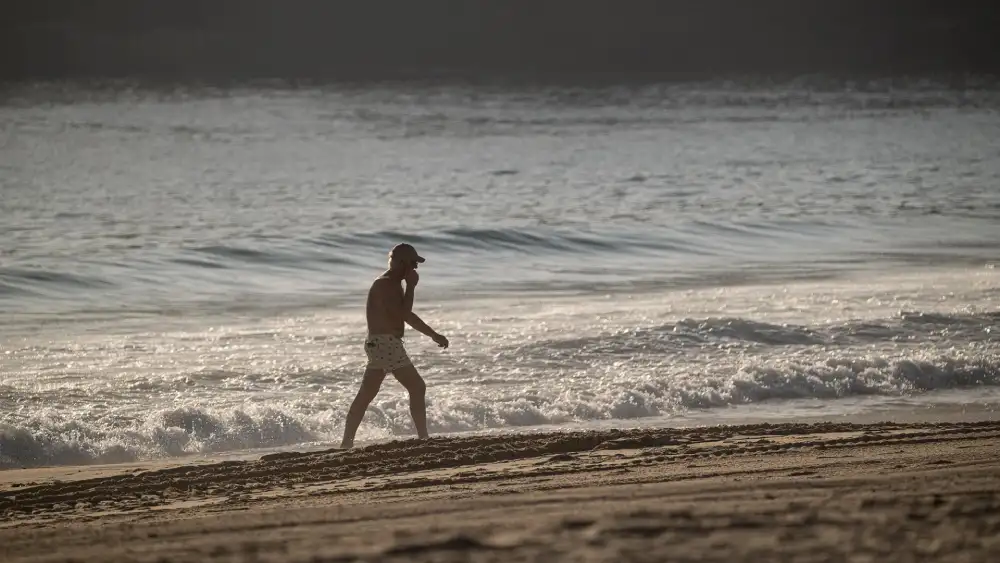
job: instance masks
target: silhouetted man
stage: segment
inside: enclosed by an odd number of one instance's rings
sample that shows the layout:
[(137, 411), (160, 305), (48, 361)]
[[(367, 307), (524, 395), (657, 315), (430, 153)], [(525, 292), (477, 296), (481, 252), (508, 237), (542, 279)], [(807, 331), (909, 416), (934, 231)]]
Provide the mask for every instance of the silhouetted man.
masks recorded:
[[(368, 333), (364, 345), (368, 360), (361, 387), (348, 412), (342, 447), (349, 448), (353, 446), (354, 437), (368, 406), (378, 393), (387, 372), (391, 372), (394, 376), (408, 391), (410, 398), (410, 410), (419, 438), (427, 438), (428, 434), (426, 420), (425, 383), (412, 364), (403, 345), (404, 323), (429, 337), (442, 348), (448, 348), (448, 339), (433, 330), (412, 311), (415, 288), (419, 279), (417, 272), (418, 265), (425, 261), (410, 244), (398, 244), (390, 251), (388, 269), (372, 283), (368, 295), (366, 309)], [(404, 280), (406, 284), (405, 292), (401, 286)]]

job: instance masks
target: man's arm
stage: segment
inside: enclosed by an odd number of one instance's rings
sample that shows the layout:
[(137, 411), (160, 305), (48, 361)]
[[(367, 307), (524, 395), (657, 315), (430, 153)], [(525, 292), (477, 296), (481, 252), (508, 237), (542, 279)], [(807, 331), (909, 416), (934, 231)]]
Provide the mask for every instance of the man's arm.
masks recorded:
[(406, 321), (412, 313), (412, 311), (415, 295), (415, 283), (407, 283), (404, 295), (403, 295), (401, 316)]
[(448, 339), (435, 331), (430, 327), (415, 314), (411, 311), (405, 318), (407, 324), (416, 330), (429, 337), (442, 348), (447, 348), (449, 344)]
[(414, 329), (427, 336), (432, 338), (438, 334), (430, 327), (416, 314), (411, 311), (405, 318), (406, 323)]

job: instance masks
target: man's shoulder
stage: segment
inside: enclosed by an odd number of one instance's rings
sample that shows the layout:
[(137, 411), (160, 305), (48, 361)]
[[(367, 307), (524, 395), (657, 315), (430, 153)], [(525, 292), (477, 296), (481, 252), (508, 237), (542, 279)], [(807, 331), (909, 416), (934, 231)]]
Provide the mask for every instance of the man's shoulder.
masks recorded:
[(389, 289), (395, 287), (397, 288), (400, 287), (398, 280), (395, 280), (390, 277), (383, 275), (373, 280), (371, 285), (372, 289)]

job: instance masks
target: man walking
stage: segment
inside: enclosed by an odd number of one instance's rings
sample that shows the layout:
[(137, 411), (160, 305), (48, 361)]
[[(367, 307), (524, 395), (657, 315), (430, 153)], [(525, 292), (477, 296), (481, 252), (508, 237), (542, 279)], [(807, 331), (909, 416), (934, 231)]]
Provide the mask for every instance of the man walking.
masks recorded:
[[(366, 312), (368, 333), (364, 345), (368, 360), (362, 383), (347, 415), (342, 448), (352, 448), (355, 435), (368, 406), (378, 393), (385, 376), (389, 371), (407, 390), (410, 397), (410, 410), (419, 438), (428, 438), (426, 419), (425, 383), (411, 362), (403, 345), (404, 323), (430, 338), (442, 348), (448, 348), (448, 340), (425, 324), (413, 311), (414, 293), (419, 277), (416, 270), (419, 264), (425, 261), (410, 244), (397, 244), (389, 254), (388, 269), (372, 283), (367, 297)], [(406, 284), (405, 292), (401, 287), (404, 280)]]

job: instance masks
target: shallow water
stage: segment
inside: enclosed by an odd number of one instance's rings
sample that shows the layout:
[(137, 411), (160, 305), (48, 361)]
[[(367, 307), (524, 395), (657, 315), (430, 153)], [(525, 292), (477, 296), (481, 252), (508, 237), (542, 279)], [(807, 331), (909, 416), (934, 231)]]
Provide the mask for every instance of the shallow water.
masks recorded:
[[(70, 84), (21, 85), (7, 88), (0, 111), (0, 358), (0, 465), (122, 460), (200, 452), (228, 452), (336, 441), (363, 364), (361, 298), (395, 241), (412, 241), (425, 256), (416, 310), (454, 343), (445, 353), (414, 332), (407, 343), (428, 383), (432, 433), (591, 425), (666, 424), (796, 416), (866, 416), (945, 408), (992, 413), (1000, 372), (997, 352), (1000, 218), (1000, 90), (988, 83), (960, 91), (929, 81), (821, 85), (805, 81), (786, 84), (714, 83), (596, 88), (416, 86), (123, 89)], [(405, 398), (390, 381), (363, 423), (359, 439), (383, 439), (411, 434)]]

